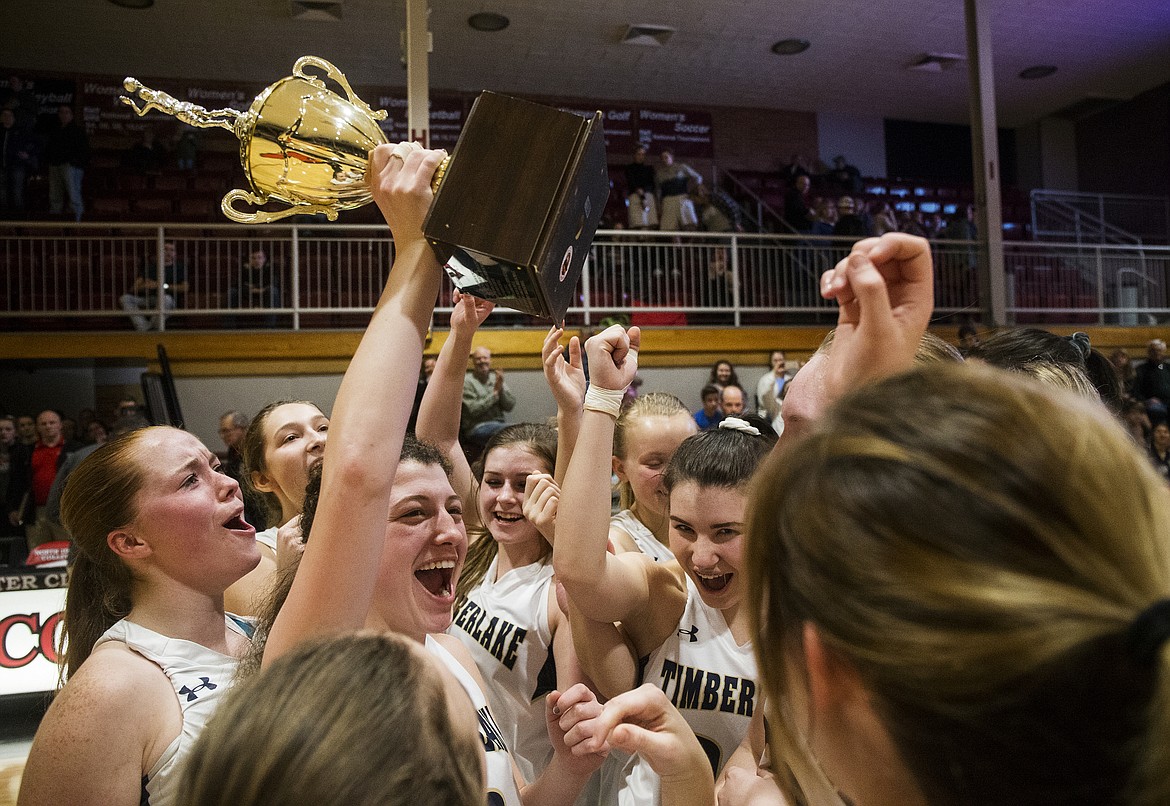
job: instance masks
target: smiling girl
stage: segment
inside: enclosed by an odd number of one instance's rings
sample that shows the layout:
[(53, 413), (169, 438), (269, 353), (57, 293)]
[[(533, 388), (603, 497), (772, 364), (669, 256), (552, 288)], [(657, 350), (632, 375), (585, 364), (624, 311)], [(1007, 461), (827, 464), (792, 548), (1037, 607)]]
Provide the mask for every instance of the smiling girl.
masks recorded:
[[(606, 549), (608, 488), (604, 480), (608, 446), (613, 438), (614, 414), (603, 399), (623, 389), (634, 376), (640, 332), (613, 327), (586, 342), (592, 383), (604, 392), (587, 396), (581, 431), (560, 496), (559, 513), (572, 513), (572, 518), (559, 518), (553, 564), (573, 606), (594, 623), (621, 622), (637, 657), (645, 660), (643, 680), (662, 689), (700, 738), (716, 775), (744, 737), (758, 702), (747, 612), (743, 606), (743, 527), (748, 481), (772, 444), (744, 422), (731, 418), (730, 426), (688, 437), (671, 459), (662, 482), (669, 498), (669, 545), (676, 559), (659, 563), (640, 553), (610, 554)], [(652, 803), (659, 790), (658, 776), (637, 756), (627, 758), (614, 754), (603, 769), (603, 803)], [(591, 669), (588, 653), (580, 649), (586, 673), (598, 680), (609, 679), (605, 669)]]

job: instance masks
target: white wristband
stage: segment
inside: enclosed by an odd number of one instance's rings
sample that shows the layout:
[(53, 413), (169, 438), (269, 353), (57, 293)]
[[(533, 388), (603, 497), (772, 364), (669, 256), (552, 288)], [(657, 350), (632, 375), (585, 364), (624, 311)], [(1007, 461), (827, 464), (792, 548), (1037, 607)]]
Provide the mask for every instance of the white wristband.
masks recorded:
[(584, 401), (584, 409), (602, 412), (616, 418), (620, 415), (621, 405), (625, 395), (625, 389), (619, 390), (604, 389), (590, 383)]

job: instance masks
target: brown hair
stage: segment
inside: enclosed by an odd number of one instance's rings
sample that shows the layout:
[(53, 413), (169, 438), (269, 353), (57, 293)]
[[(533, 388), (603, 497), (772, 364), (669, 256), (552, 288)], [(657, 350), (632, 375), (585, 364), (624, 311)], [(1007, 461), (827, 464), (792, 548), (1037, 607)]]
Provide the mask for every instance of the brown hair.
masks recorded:
[[(483, 469), (487, 457), (494, 449), (510, 445), (523, 445), (544, 462), (550, 474), (556, 466), (557, 434), (555, 429), (546, 424), (522, 423), (505, 427), (490, 438), (473, 470), (478, 481), (482, 483)], [(480, 584), (492, 562), (498, 554), (498, 546), (485, 525), (477, 530), (475, 535), (470, 537), (470, 542), (464, 567), (457, 583), (457, 601), (461, 601)], [(551, 554), (551, 547), (544, 541), (542, 558)], [(478, 484), (475, 490), (476, 500), (473, 505), (478, 506)]]
[(403, 806), (482, 806), (485, 797), (479, 736), (461, 735), (453, 729), (445, 686), (438, 672), (407, 639), (393, 634), (357, 633), (301, 644), (231, 693), (200, 735), (183, 771), (177, 803), (188, 806), (217, 804), (240, 806), (281, 803), (396, 804)]
[(166, 426), (157, 426), (131, 432), (112, 439), (85, 458), (69, 476), (61, 500), (62, 522), (75, 544), (75, 556), (70, 575), (63, 621), (60, 657), (63, 677), (74, 674), (91, 652), (95, 643), (107, 629), (131, 611), (131, 575), (129, 569), (113, 552), (106, 541), (110, 533), (131, 523), (136, 516), (135, 499), (146, 478), (148, 470), (139, 459), (137, 445), (143, 437), (160, 429), (173, 430)]
[(274, 410), (284, 405), (299, 404), (311, 406), (322, 412), (318, 405), (308, 400), (284, 399), (271, 402), (263, 407), (249, 423), (242, 440), (240, 452), (243, 460), (243, 467), (240, 482), (245, 499), (259, 501), (265, 510), (269, 522), (279, 524), (282, 517), (282, 508), (278, 497), (274, 493), (262, 492), (256, 489), (252, 481), (252, 473), (257, 472), (266, 473), (268, 469), (265, 459), (265, 448), (264, 427), (269, 416)]
[(802, 625), (814, 624), (830, 652), (855, 668), (897, 749), (928, 802), (953, 804), (1170, 803), (1170, 755), (1162, 738), (1170, 729), (1170, 648), (1163, 643), (1146, 658), (1133, 650), (1135, 617), (1170, 594), (1170, 501), (1162, 481), (1101, 406), (990, 368), (934, 365), (869, 386), (838, 401), (803, 442), (771, 457), (759, 475), (749, 508), (747, 568), (753, 628), (776, 754), (793, 762), (807, 791), (821, 783), (792, 715), (790, 696), (800, 681)]

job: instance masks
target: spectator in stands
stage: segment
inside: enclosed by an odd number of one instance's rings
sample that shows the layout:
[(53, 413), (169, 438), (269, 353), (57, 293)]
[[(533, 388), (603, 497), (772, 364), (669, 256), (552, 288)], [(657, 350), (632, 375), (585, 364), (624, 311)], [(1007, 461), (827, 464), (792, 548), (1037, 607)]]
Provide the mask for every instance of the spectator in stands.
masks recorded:
[[(269, 259), (264, 249), (256, 247), (250, 250), (248, 259), (240, 269), (239, 284), (229, 288), (229, 305), (230, 309), (259, 310), (278, 308), (281, 304), (281, 292), (278, 269)], [(277, 315), (271, 313), (264, 316), (265, 327), (273, 328), (277, 327)]]
[(721, 390), (714, 385), (708, 384), (702, 388), (701, 393), (702, 407), (693, 413), (693, 418), (700, 429), (707, 430), (718, 426), (724, 417), (720, 407)]
[(1144, 404), (1137, 400), (1130, 399), (1123, 404), (1120, 413), (1120, 418), (1125, 429), (1135, 444), (1143, 448), (1149, 444), (1152, 430), (1152, 426)]
[(838, 189), (845, 194), (854, 195), (860, 194), (863, 189), (862, 178), (859, 169), (848, 163), (844, 155), (839, 155), (833, 158), (833, 168), (827, 173), (827, 179)]
[(756, 388), (755, 408), (759, 415), (772, 423), (774, 429), (779, 430), (781, 422), (782, 394), (788, 382), (795, 373), (788, 370), (784, 350), (773, 350), (769, 356), (770, 369), (758, 380)]
[(903, 233), (925, 238), (929, 237), (923, 218), (923, 214), (919, 211), (910, 212), (904, 211), (898, 215), (899, 224), (898, 231)]
[(183, 127), (175, 143), (176, 167), (182, 171), (192, 171), (196, 170), (198, 147), (198, 137), (195, 130), (189, 127)]
[(968, 207), (966, 211), (962, 212), (957, 211), (948, 217), (939, 238), (949, 240), (960, 240), (969, 241), (977, 239), (977, 233), (973, 217), (973, 207)]
[(127, 416), (133, 416), (139, 414), (140, 404), (132, 397), (127, 395), (119, 399), (114, 408), (112, 414), (114, 420)]
[(67, 455), (83, 447), (78, 442), (67, 442), (62, 438), (60, 413), (46, 409), (38, 415), (36, 421), (38, 440), (34, 446), (23, 446), (13, 457), (11, 476), (6, 498), (9, 521), (11, 525), (24, 524), (29, 551), (48, 541), (69, 539), (63, 528), (48, 516), (46, 505), (53, 482)]
[(655, 173), (656, 181), (661, 198), (660, 229), (664, 231), (689, 230), (698, 229), (698, 220), (694, 205), (688, 194), (692, 183), (696, 185), (702, 185), (702, 176), (687, 164), (675, 162), (673, 150), (665, 149), (660, 154), (660, 164)]
[(659, 219), (657, 206), (655, 169), (646, 163), (647, 148), (640, 144), (635, 149), (632, 162), (625, 167), (629, 229), (637, 230), (657, 228)]
[[(0, 501), (7, 502), (7, 495), (11, 476), (13, 459), (19, 452), (20, 444), (17, 439), (16, 421), (12, 415), (0, 416)], [(13, 524), (7, 516), (7, 507), (5, 507), (5, 517), (0, 518), (0, 537), (10, 537), (22, 534), (22, 530), (17, 524)]]
[(21, 415), (17, 417), (16, 423), (18, 440), (20, 444), (29, 446), (34, 445), (37, 441), (37, 433), (35, 416), (27, 415)]
[(899, 225), (893, 209), (888, 201), (879, 201), (875, 203), (875, 208), (872, 218), (873, 225), (872, 229), (875, 236), (879, 236), (888, 232), (895, 232), (899, 231)]
[(940, 213), (936, 212), (925, 215), (924, 226), (930, 239), (935, 240), (943, 237), (945, 230), (945, 221)]
[[(145, 309), (158, 309), (159, 271), (156, 264), (152, 261), (145, 266), (142, 272), (135, 280), (133, 290), (120, 298), (122, 308), (130, 313), (130, 318), (136, 331), (158, 330), (161, 326), (157, 315), (148, 318), (136, 312)], [(165, 310), (170, 311), (176, 307), (176, 297), (187, 290), (186, 268), (183, 262), (176, 259), (176, 246), (174, 242), (169, 241), (164, 244), (163, 257), (163, 298)]]
[(979, 348), (981, 343), (978, 334), (977, 330), (974, 325), (968, 322), (960, 326), (958, 330), (959, 349), (965, 358), (973, 351)]
[(1154, 426), (1148, 452), (1155, 467), (1164, 479), (1170, 482), (1170, 424), (1162, 422)]
[(816, 199), (814, 217), (809, 234), (820, 236), (832, 236), (834, 226), (837, 220), (837, 212), (835, 202), (831, 199), (820, 197)]
[(0, 217), (12, 219), (22, 217), (26, 208), (24, 194), (27, 178), (34, 161), (36, 144), (31, 132), (18, 126), (13, 110), (5, 108), (0, 110)]
[(225, 452), (221, 454), (221, 470), (239, 483), (245, 506), (245, 520), (259, 532), (265, 530), (268, 526), (264, 502), (245, 478), (244, 463), (242, 451), (244, 437), (250, 424), (250, 418), (237, 410), (231, 410), (222, 415), (219, 422), (219, 435), (225, 446)]
[(1123, 387), (1123, 394), (1130, 397), (1135, 397), (1136, 371), (1135, 366), (1126, 350), (1120, 347), (1111, 354), (1110, 359), (1117, 371)]
[(712, 366), (707, 383), (713, 386), (718, 390), (722, 391), (725, 386), (730, 385), (741, 386), (733, 365), (728, 360), (719, 360)]
[(43, 150), (45, 160), (49, 167), (50, 211), (55, 215), (63, 214), (66, 196), (75, 221), (80, 221), (83, 212), (82, 183), (85, 168), (89, 159), (89, 147), (88, 138), (83, 127), (75, 121), (72, 107), (62, 104), (58, 109), (56, 119), (46, 132)]
[(515, 399), (505, 383), (503, 370), (492, 370), (491, 351), (486, 347), (480, 346), (473, 351), (471, 357), (473, 368), (465, 375), (462, 398), (461, 432), (467, 446), (478, 452), (494, 434), (506, 426), (505, 415), (515, 407)]
[(696, 188), (695, 201), (699, 218), (703, 229), (710, 232), (744, 232), (743, 224), (744, 216), (742, 207), (727, 191), (718, 187), (709, 188), (706, 184)]
[(807, 233), (811, 231), (815, 215), (811, 205), (811, 199), (810, 195), (811, 181), (808, 175), (801, 175), (796, 178), (794, 183), (785, 192), (783, 221), (796, 232)]
[(845, 237), (857, 239), (868, 237), (872, 234), (862, 218), (856, 214), (854, 199), (849, 196), (841, 196), (837, 202), (838, 217), (833, 229), (833, 235), (837, 237)]
[(720, 393), (720, 408), (725, 418), (732, 416), (739, 417), (744, 414), (746, 395), (744, 391), (739, 385), (726, 385)]
[(1170, 402), (1170, 368), (1166, 363), (1166, 343), (1161, 339), (1153, 339), (1148, 343), (1147, 360), (1135, 370), (1135, 386), (1137, 397), (1145, 403), (1148, 414), (1153, 424), (1167, 420), (1167, 407)]
[(707, 302), (711, 306), (723, 308), (731, 307), (733, 303), (733, 281), (728, 250), (726, 247), (714, 247), (708, 250), (709, 257), (707, 268), (707, 285), (708, 289)]
[(7, 86), (0, 91), (0, 108), (10, 109), (14, 113), (17, 127), (31, 133), (35, 127), (39, 104), (35, 93), (28, 87), (20, 76), (13, 75), (8, 78)]
[(794, 153), (791, 158), (789, 163), (781, 168), (780, 175), (787, 185), (791, 186), (799, 176), (810, 176), (811, 172), (808, 161), (804, 155), (798, 153)]
[(67, 442), (75, 442), (80, 441), (81, 437), (80, 438), (77, 422), (75, 419), (68, 417), (63, 417), (61, 423), (61, 428), (62, 438)]
[(152, 127), (147, 127), (142, 130), (140, 139), (126, 151), (123, 157), (122, 162), (123, 167), (130, 171), (140, 174), (156, 174), (161, 172), (166, 160), (166, 152), (160, 143), (156, 142), (154, 131)]
[(101, 445), (108, 441), (108, 430), (103, 422), (95, 419), (88, 424), (86, 431), (86, 443), (92, 445)]

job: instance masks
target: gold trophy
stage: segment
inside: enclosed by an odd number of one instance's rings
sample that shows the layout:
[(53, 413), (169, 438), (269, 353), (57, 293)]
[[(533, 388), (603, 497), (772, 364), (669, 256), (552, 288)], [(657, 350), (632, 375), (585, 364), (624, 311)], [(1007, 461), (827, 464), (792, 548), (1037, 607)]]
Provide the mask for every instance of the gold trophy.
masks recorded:
[[(124, 89), (137, 98), (121, 97), (141, 117), (151, 110), (167, 113), (190, 125), (205, 128), (223, 128), (234, 133), (241, 142), (241, 162), (253, 191), (231, 190), (222, 198), (221, 209), (228, 218), (239, 223), (266, 223), (292, 215), (321, 213), (336, 221), (338, 211), (358, 207), (373, 201), (364, 180), (370, 150), (388, 141), (378, 122), (387, 116), (384, 110), (374, 111), (354, 93), (345, 76), (329, 61), (308, 55), (295, 62), (292, 75), (277, 81), (258, 95), (246, 113), (229, 108), (210, 110), (146, 87), (132, 77), (125, 78)], [(233, 206), (237, 200), (259, 206), (273, 199), (289, 204), (285, 210), (244, 212)], [(343, 88), (345, 98), (329, 89), (321, 78), (306, 74), (305, 68), (316, 68)], [(439, 168), (432, 183), (437, 188), (446, 166)]]
[[(559, 321), (576, 298), (575, 288), (610, 191), (600, 111), (590, 118), (486, 91), (474, 103), (453, 154), (438, 167), (431, 183), (436, 195), (423, 230), (457, 288), (514, 309)], [(356, 208), (373, 201), (365, 179), (369, 151), (388, 141), (378, 123), (387, 112), (373, 110), (355, 94), (343, 74), (327, 60), (307, 55), (296, 61), (292, 73), (259, 93), (246, 113), (229, 108), (210, 110), (146, 87), (130, 76), (123, 83), (130, 96), (120, 98), (141, 116), (155, 109), (196, 127), (227, 129), (239, 138), (241, 161), (252, 190), (233, 189), (224, 196), (220, 208), (229, 219), (243, 224), (266, 223), (293, 215), (322, 213), (332, 222), (340, 210)], [(239, 201), (259, 207), (273, 199), (289, 206), (285, 210), (245, 212), (234, 205)], [(328, 89), (321, 75), (337, 82), (345, 96)], [(305, 74), (308, 67), (320, 75)]]

